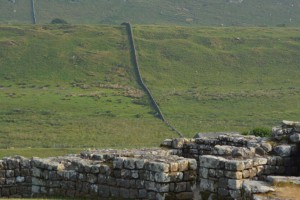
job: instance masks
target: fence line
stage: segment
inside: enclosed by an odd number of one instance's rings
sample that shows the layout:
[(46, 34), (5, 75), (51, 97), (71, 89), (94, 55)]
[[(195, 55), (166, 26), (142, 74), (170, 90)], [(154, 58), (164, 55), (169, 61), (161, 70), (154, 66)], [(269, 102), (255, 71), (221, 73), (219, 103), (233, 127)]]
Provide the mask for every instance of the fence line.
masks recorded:
[(31, 4), (32, 14), (32, 23), (35, 24), (36, 24), (36, 18), (35, 5), (35, 1), (33, 0), (31, 0)]
[(126, 22), (125, 22), (121, 24), (125, 26), (126, 26), (127, 29), (130, 46), (131, 52), (131, 59), (133, 63), (135, 70), (137, 76), (138, 82), (149, 97), (152, 105), (158, 114), (160, 119), (173, 131), (174, 131), (181, 137), (183, 137), (183, 134), (169, 123), (165, 118), (159, 106), (154, 98), (152, 94), (144, 82), (141, 74), (138, 62), (138, 60), (135, 45), (133, 33), (131, 24)]

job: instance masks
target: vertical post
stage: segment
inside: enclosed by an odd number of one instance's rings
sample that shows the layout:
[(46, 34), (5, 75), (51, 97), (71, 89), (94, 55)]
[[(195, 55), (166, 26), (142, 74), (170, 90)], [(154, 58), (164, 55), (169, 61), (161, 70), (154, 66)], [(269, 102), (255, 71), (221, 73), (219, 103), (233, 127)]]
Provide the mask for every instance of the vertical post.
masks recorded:
[(35, 24), (36, 24), (36, 19), (35, 6), (35, 1), (33, 0), (31, 0), (31, 4), (32, 16), (32, 23)]

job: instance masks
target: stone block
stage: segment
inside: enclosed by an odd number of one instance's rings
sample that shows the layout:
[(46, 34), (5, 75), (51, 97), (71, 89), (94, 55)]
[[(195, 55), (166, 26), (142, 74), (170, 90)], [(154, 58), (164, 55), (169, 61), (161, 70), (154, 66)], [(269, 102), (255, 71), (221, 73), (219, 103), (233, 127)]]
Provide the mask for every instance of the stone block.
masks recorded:
[(14, 170), (6, 170), (6, 176), (7, 178), (11, 178), (15, 176), (14, 174)]
[(263, 158), (257, 157), (253, 159), (253, 166), (256, 166), (263, 165), (267, 164), (267, 160), (268, 162), (267, 158)]
[(92, 183), (92, 184), (97, 182), (98, 177), (96, 176), (98, 175), (92, 174), (87, 174), (87, 182)]
[(130, 189), (129, 192), (129, 198), (132, 199), (137, 199), (138, 197), (138, 190), (136, 189)]
[(200, 178), (204, 178), (207, 179), (208, 177), (208, 175), (209, 169), (204, 167), (199, 167), (199, 176)]
[(155, 180), (156, 182), (160, 182), (164, 183), (169, 182), (171, 181), (171, 177), (168, 175), (170, 174), (158, 172), (156, 173), (155, 174)]
[(98, 193), (100, 197), (102, 197), (106, 198), (110, 196), (110, 190), (109, 186), (105, 185), (99, 185), (98, 188)]
[(136, 159), (135, 162), (136, 168), (139, 169), (143, 169), (146, 161), (148, 160), (142, 159)]
[(224, 189), (228, 188), (228, 179), (226, 178), (221, 178), (219, 179), (218, 180), (218, 184), (219, 188), (226, 188)]
[(144, 188), (145, 182), (144, 180), (136, 180), (136, 188), (140, 189)]
[(183, 148), (184, 143), (185, 145), (186, 139), (184, 138), (177, 138), (173, 140), (172, 143), (172, 148), (177, 149)]
[(194, 195), (193, 192), (183, 192), (176, 194), (176, 199), (179, 200), (189, 200), (193, 199)]
[(147, 162), (149, 163), (145, 163), (145, 169), (150, 171), (159, 172), (169, 172), (169, 164), (160, 162)]
[(236, 200), (243, 198), (242, 197), (241, 195), (241, 191), (239, 190), (229, 190), (230, 197)]
[(243, 161), (229, 160), (225, 162), (225, 169), (231, 171), (241, 171), (245, 169), (245, 165)]
[(243, 180), (229, 179), (228, 180), (228, 187), (229, 189), (238, 190), (242, 188)]
[(251, 169), (253, 166), (253, 160), (252, 159), (248, 159), (244, 161), (245, 170), (246, 169)]
[[(32, 193), (40, 193), (40, 186), (33, 185), (32, 188)], [(2, 191), (3, 193), (3, 190)]]
[(37, 168), (33, 168), (32, 171), (32, 176), (40, 178), (38, 177), (41, 177), (41, 170)]
[(130, 170), (135, 169), (135, 160), (130, 158), (126, 158), (128, 159), (124, 159), (124, 168), (128, 169), (132, 169)]
[(208, 179), (200, 179), (200, 190), (203, 191), (217, 192), (218, 187), (218, 183), (219, 182), (215, 181)]
[(138, 190), (138, 198), (139, 198), (143, 199), (147, 197), (147, 190), (145, 189), (142, 189)]
[(290, 140), (295, 143), (299, 143), (300, 141), (300, 134), (299, 133), (295, 133), (290, 136)]
[(157, 183), (155, 184), (156, 190), (157, 192), (164, 193), (168, 193), (169, 191), (169, 184), (163, 183)]
[(119, 198), (120, 196), (120, 189), (116, 187), (110, 186), (110, 191), (111, 197), (115, 198)]
[(176, 162), (171, 162), (170, 165), (170, 172), (177, 172), (178, 170), (178, 163)]
[(182, 192), (186, 191), (187, 187), (187, 183), (185, 182), (178, 182), (180, 183), (176, 183), (175, 186), (175, 192)]
[(189, 160), (185, 159), (181, 159), (183, 160), (179, 160), (177, 161), (178, 165), (178, 171), (181, 171), (179, 172), (185, 171), (189, 169)]
[(113, 168), (116, 169), (123, 169), (124, 158), (120, 157), (118, 157), (114, 159), (113, 162)]
[(189, 170), (196, 170), (197, 168), (197, 163), (196, 159), (188, 159), (188, 166)]
[(156, 189), (156, 185), (155, 184), (157, 183), (150, 181), (145, 181), (145, 189), (149, 191), (149, 190), (154, 191), (158, 190)]
[(215, 169), (222, 168), (222, 164), (224, 164), (224, 158), (216, 157), (217, 156), (206, 155), (202, 155), (204, 156), (199, 156), (199, 167), (202, 167)]
[(17, 177), (16, 178), (16, 183), (21, 183), (25, 181), (25, 177), (19, 176)]
[(242, 177), (242, 172), (228, 171), (224, 171), (224, 176), (231, 179), (242, 179), (243, 175)]
[(243, 179), (248, 178), (250, 177), (250, 173), (249, 170), (245, 170), (241, 173), (243, 174)]
[(291, 145), (287, 145), (283, 144), (285, 145), (279, 145), (274, 148), (274, 152), (279, 156), (283, 157), (287, 157), (291, 155), (291, 151), (292, 149)]
[(120, 197), (125, 199), (129, 199), (130, 197), (130, 190), (129, 189), (121, 188), (120, 189)]
[(229, 190), (224, 188), (218, 188), (218, 195), (222, 197), (228, 196), (229, 194)]

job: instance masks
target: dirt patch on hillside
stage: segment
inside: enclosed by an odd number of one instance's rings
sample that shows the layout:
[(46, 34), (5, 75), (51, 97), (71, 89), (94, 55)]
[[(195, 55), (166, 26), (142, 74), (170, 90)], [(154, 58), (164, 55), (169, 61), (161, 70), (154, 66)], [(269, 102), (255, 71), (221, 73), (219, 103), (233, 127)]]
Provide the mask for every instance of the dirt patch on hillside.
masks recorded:
[(289, 185), (282, 186), (278, 186), (276, 187), (276, 191), (268, 194), (269, 195), (265, 195), (271, 199), (289, 200), (299, 200), (300, 198), (299, 193), (300, 195), (300, 187), (299, 185), (287, 184)]
[(18, 44), (13, 41), (0, 41), (0, 46), (6, 46), (4, 47), (9, 46), (18, 46), (16, 45)]

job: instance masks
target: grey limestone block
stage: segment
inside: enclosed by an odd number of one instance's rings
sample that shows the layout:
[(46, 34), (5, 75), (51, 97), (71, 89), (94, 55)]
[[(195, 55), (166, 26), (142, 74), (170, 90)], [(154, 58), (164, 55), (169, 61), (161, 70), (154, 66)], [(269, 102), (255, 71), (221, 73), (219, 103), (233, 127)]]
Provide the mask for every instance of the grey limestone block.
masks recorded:
[(226, 170), (235, 171), (241, 171), (245, 169), (245, 165), (243, 161), (229, 160), (228, 159), (225, 163), (225, 168)]
[(161, 162), (149, 162), (145, 163), (145, 169), (150, 171), (159, 172), (169, 172), (169, 164)]
[(138, 190), (136, 189), (130, 189), (129, 192), (129, 198), (132, 199), (137, 199), (138, 197)]
[(213, 168), (214, 169), (222, 168), (224, 164), (224, 160), (226, 159), (218, 157), (209, 155), (202, 155), (204, 156), (199, 156), (199, 167)]
[(242, 179), (243, 178), (242, 173), (243, 172), (237, 171), (224, 171), (224, 176), (231, 179)]
[(176, 183), (175, 186), (175, 192), (182, 192), (186, 191), (187, 187), (187, 183), (185, 182), (178, 182), (180, 183)]
[(130, 195), (130, 190), (129, 189), (121, 188), (120, 189), (120, 197), (125, 199), (129, 199)]
[(161, 182), (159, 183), (163, 182), (162, 183), (170, 182), (171, 180), (171, 176), (170, 178), (169, 174), (160, 172), (156, 172), (158, 173), (155, 173), (155, 181), (157, 182)]

